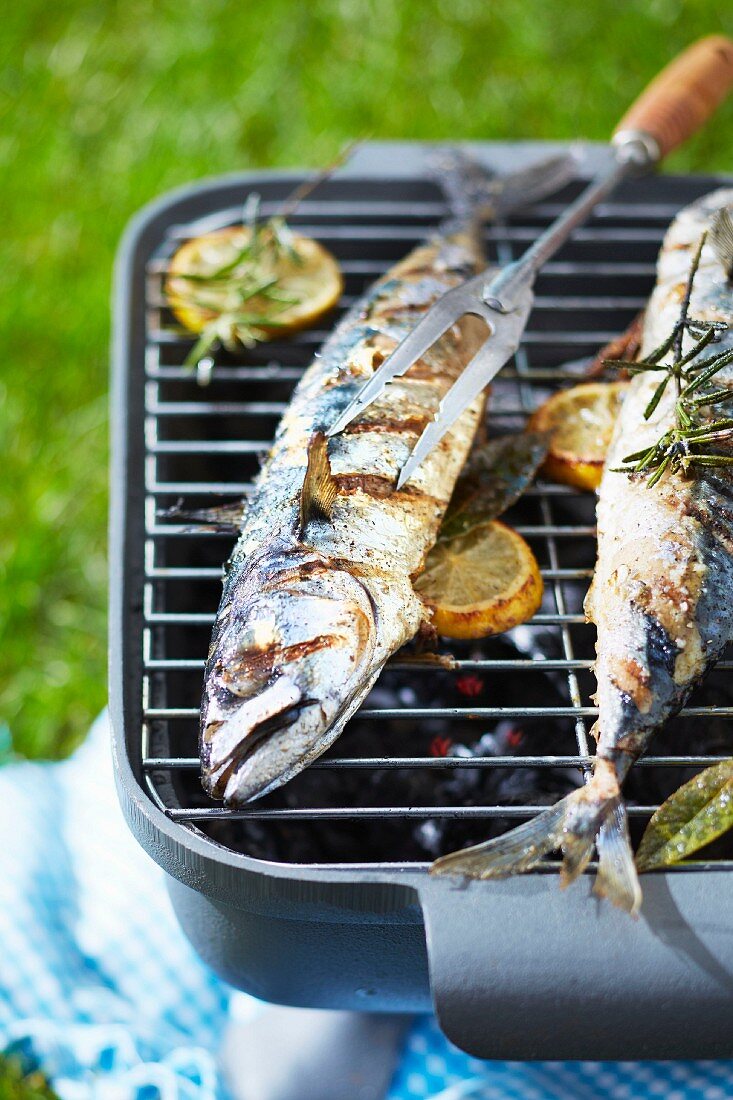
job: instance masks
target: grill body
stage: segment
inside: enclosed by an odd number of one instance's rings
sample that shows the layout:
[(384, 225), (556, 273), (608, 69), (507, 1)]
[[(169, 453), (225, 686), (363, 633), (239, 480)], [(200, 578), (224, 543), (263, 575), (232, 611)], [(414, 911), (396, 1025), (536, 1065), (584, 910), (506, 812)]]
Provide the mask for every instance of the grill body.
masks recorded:
[[(489, 799), (478, 785), (462, 802), (456, 788), (408, 786), (416, 773), (435, 783), (501, 774), (578, 775), (588, 766), (592, 641), (580, 607), (593, 559), (593, 501), (544, 485), (531, 492), (516, 523), (540, 552), (548, 595), (527, 643), (460, 652), (458, 674), (505, 682), (504, 695), (477, 703), (424, 697), (425, 672), (395, 665), (383, 677), (386, 695), (366, 703), (360, 742), (346, 733), (333, 752), (276, 798), (243, 811), (224, 811), (197, 790), (195, 750), (196, 711), (207, 638), (218, 597), (217, 579), (231, 539), (160, 515), (181, 496), (192, 508), (243, 495), (297, 378), (325, 334), (312, 332), (236, 359), (224, 356), (207, 391), (180, 367), (187, 347), (166, 317), (161, 280), (167, 258), (183, 236), (233, 222), (248, 191), (259, 190), (266, 212), (287, 194), (298, 177), (258, 173), (215, 180), (166, 197), (141, 213), (128, 230), (118, 261), (115, 309), (111, 537), (110, 698), (118, 790), (131, 831), (166, 872), (178, 919), (203, 958), (229, 982), (262, 998), (289, 1004), (377, 1011), (428, 1011), (433, 1005), (449, 1038), (478, 1056), (500, 1058), (661, 1058), (730, 1056), (733, 1018), (733, 862), (724, 857), (645, 877), (643, 917), (637, 921), (589, 899), (590, 879), (563, 895), (552, 867), (519, 879), (463, 887), (427, 877), (427, 858), (403, 858), (419, 828), (503, 828), (540, 808), (526, 797)], [(664, 177), (628, 183), (542, 273), (537, 303), (522, 350), (492, 399), (491, 416), (503, 426), (517, 425), (545, 391), (573, 378), (563, 363), (594, 351), (633, 317), (653, 285), (653, 263), (664, 229), (678, 208), (724, 180)], [(424, 148), (402, 144), (365, 147), (347, 169), (306, 202), (294, 223), (333, 246), (343, 264), (351, 297), (427, 233), (443, 213), (441, 196), (425, 176)], [(637, 769), (668, 784), (730, 751), (730, 716), (724, 688), (715, 681), (687, 707), (678, 739)], [(421, 730), (464, 737), (479, 723), (499, 732), (503, 722), (548, 730), (548, 752), (534, 733), (530, 748), (507, 755), (498, 745), (479, 759), (432, 756), (423, 748), (364, 751), (364, 740), (405, 729), (405, 744), (421, 746)], [(489, 258), (504, 262), (516, 256), (571, 195), (561, 197), (488, 231)], [(548, 146), (487, 144), (471, 148), (499, 171), (549, 151)], [(710, 742), (695, 755), (684, 748), (686, 731), (716, 728), (728, 749)], [(640, 827), (655, 805), (640, 790), (629, 811)], [(389, 788), (368, 786), (376, 773), (393, 777)], [(266, 847), (268, 830), (282, 830), (275, 848)]]

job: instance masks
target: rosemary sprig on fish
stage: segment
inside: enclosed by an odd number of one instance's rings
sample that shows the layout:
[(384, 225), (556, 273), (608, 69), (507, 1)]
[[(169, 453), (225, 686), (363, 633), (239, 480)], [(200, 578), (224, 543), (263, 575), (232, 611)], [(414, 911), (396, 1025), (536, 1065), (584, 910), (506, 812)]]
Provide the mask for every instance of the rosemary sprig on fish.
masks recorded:
[[(693, 319), (689, 315), (691, 293), (708, 233), (704, 231), (693, 258), (678, 320), (665, 340), (647, 356), (635, 362), (614, 362), (613, 366), (625, 368), (631, 376), (647, 372), (661, 372), (662, 378), (657, 384), (643, 412), (644, 420), (649, 422), (671, 382), (675, 393), (674, 423), (650, 446), (625, 456), (615, 471), (633, 474), (649, 474), (647, 485), (653, 488), (668, 468), (688, 476), (701, 467), (718, 468), (733, 465), (733, 456), (724, 454), (718, 446), (730, 438), (733, 427), (733, 418), (710, 419), (709, 410), (729, 403), (733, 398), (733, 391), (727, 386), (715, 385), (714, 378), (733, 361), (733, 349), (729, 348), (701, 359), (701, 354), (729, 328), (725, 321)], [(713, 225), (711, 239), (722, 263), (726, 264), (728, 240), (716, 230), (720, 221), (731, 223), (727, 210), (721, 210)], [(694, 340), (693, 346), (683, 354), (683, 338), (686, 331)]]
[(715, 465), (696, 463), (693, 477), (687, 477), (681, 462), (668, 461), (650, 494), (644, 470), (623, 478), (613, 468), (625, 465), (624, 456), (647, 453), (676, 426), (679, 395), (688, 383), (681, 371), (694, 362), (701, 339), (717, 340), (716, 359), (691, 377), (700, 381), (689, 397), (703, 395), (712, 378), (722, 403), (733, 391), (733, 289), (729, 279), (731, 267), (711, 230), (721, 222), (720, 210), (733, 210), (733, 190), (720, 190), (684, 209), (670, 226), (659, 257), (657, 284), (646, 312), (642, 360), (654, 368), (669, 353), (671, 366), (680, 371), (680, 387), (666, 385), (660, 394), (657, 371), (642, 368), (631, 381), (616, 424), (598, 501), (598, 560), (585, 611), (597, 627), (596, 664), (598, 719), (593, 731), (598, 745), (592, 774), (586, 785), (543, 813), (501, 837), (437, 860), (433, 871), (482, 878), (500, 877), (528, 870), (553, 851), (562, 851), (561, 884), (572, 882), (587, 867), (596, 845), (599, 862), (595, 891), (634, 914), (641, 905), (641, 893), (631, 850), (621, 785), (627, 773), (665, 721), (677, 712), (733, 635), (733, 467), (717, 460), (733, 458), (732, 436), (715, 430)]

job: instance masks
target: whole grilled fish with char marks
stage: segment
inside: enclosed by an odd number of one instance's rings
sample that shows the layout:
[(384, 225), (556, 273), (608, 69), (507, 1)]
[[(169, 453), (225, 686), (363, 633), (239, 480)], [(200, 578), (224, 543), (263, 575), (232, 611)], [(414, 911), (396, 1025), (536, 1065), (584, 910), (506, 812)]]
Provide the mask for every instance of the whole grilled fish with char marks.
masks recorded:
[[(483, 321), (467, 315), (342, 434), (326, 442), (324, 434), (363, 383), (437, 299), (483, 266), (478, 216), (487, 212), (487, 173), (465, 158), (455, 157), (444, 182), (454, 215), (431, 239), (390, 270), (346, 316), (299, 383), (246, 509), (241, 535), (228, 566), (207, 665), (201, 715), (200, 750), (204, 786), (210, 794), (237, 806), (286, 782), (330, 746), (369, 691), (388, 657), (414, 636), (427, 616), (411, 585), (434, 541), (457, 477), (469, 451), (484, 406), (482, 397), (465, 410), (448, 436), (401, 491), (394, 491), (396, 477), (428, 420), (436, 414), (442, 398), (486, 336)], [(526, 173), (527, 191), (546, 191), (549, 164)], [(568, 179), (568, 165), (563, 157), (562, 174), (555, 187)]]
[[(646, 477), (617, 472), (627, 455), (651, 447), (675, 422), (675, 391), (671, 385), (648, 421), (643, 415), (658, 384), (658, 372), (639, 373), (630, 384), (615, 431), (598, 495), (598, 557), (592, 586), (586, 601), (586, 616), (597, 625), (597, 751), (593, 774), (588, 784), (527, 823), (494, 840), (437, 860), (433, 871), (480, 878), (501, 877), (530, 869), (552, 850), (563, 850), (562, 884), (573, 881), (588, 864), (596, 843), (600, 862), (594, 890), (633, 913), (642, 901), (619, 787), (636, 759), (645, 751), (654, 733), (679, 709), (733, 636), (733, 473), (730, 467), (699, 469), (690, 477), (669, 471), (651, 488)], [(693, 259), (704, 233), (711, 231), (721, 209), (733, 207), (733, 190), (720, 190), (683, 209), (669, 228), (659, 258), (657, 283), (646, 312), (642, 357), (663, 343), (678, 321)], [(707, 237), (694, 280), (688, 315), (696, 320), (729, 324), (713, 350), (733, 349), (733, 289), (721, 256)], [(715, 387), (733, 388), (733, 364), (715, 376)], [(686, 335), (683, 351), (693, 342)], [(723, 448), (733, 455), (733, 442)]]

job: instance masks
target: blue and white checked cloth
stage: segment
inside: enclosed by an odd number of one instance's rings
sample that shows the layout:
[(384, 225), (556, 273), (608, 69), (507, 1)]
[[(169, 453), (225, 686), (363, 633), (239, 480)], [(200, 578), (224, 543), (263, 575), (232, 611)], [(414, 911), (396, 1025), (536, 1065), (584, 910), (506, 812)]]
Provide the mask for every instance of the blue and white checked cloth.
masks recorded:
[[(9, 764), (0, 773), (0, 1049), (11, 1048), (44, 1069), (63, 1100), (227, 1100), (217, 1056), (232, 1013), (241, 1023), (268, 1008), (220, 983), (197, 959), (174, 919), (160, 871), (138, 847), (123, 822), (113, 787), (106, 720), (101, 719), (73, 758), (61, 764)], [(422, 1018), (412, 1027), (386, 1100), (552, 1100), (557, 1097), (591, 1100), (720, 1100), (733, 1096), (733, 1062), (666, 1063), (486, 1063), (471, 1058), (450, 1045), (431, 1018)], [(284, 1058), (288, 1047), (285, 1036), (275, 1052), (263, 1051), (263, 1057)]]

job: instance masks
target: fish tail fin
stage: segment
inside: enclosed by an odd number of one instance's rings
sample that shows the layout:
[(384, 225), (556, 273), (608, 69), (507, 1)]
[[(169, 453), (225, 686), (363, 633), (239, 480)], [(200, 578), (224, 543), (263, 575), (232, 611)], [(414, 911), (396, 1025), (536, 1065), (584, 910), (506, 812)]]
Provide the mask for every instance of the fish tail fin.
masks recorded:
[(485, 842), (444, 856), (435, 861), (430, 868), (431, 874), (455, 874), (477, 879), (502, 878), (529, 870), (538, 864), (544, 856), (561, 846), (563, 825), (568, 802), (572, 795), (563, 799), (537, 816), (502, 835)]
[(432, 159), (432, 172), (446, 195), (453, 220), (469, 222), (483, 222), (493, 220), (513, 209), (528, 205), (559, 190), (577, 176), (579, 165), (572, 149), (533, 162), (505, 175), (500, 176), (463, 149), (455, 145), (440, 148)]
[(616, 905), (634, 914), (638, 911), (641, 895), (629, 841), (626, 815), (615, 770), (605, 761), (598, 761), (594, 775), (588, 784), (569, 795), (531, 820), (494, 839), (440, 858), (431, 866), (431, 873), (461, 875), (477, 879), (500, 878), (527, 871), (538, 865), (551, 851), (562, 850), (561, 887), (569, 886), (585, 869), (593, 856), (594, 846), (598, 844), (600, 864), (596, 893), (606, 896)]
[(602, 825), (596, 842), (599, 856), (599, 865), (593, 892), (598, 896), (608, 898), (612, 903), (637, 917), (641, 903), (642, 894), (629, 837), (627, 813), (623, 802), (620, 798), (612, 811), (605, 819)]
[(501, 184), (494, 171), (481, 163), (459, 146), (442, 146), (430, 157), (430, 173), (443, 190), (450, 212), (449, 221), (468, 225), (490, 220), (493, 214), (495, 198), (501, 188)]

